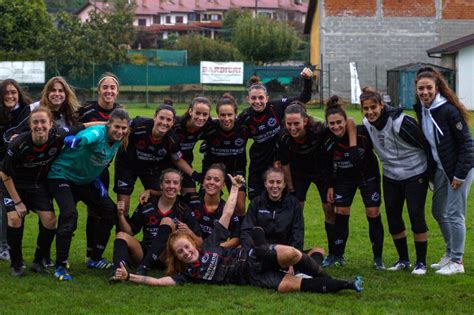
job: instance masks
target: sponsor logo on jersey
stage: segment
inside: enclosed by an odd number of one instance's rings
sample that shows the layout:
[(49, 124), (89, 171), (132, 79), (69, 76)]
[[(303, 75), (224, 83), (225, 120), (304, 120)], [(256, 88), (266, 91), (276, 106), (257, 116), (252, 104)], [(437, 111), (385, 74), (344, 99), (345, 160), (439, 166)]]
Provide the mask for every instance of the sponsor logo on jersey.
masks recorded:
[(48, 153), (50, 156), (54, 155), (56, 154), (58, 150), (58, 149), (54, 147), (50, 149)]
[(65, 127), (61, 128), (66, 132), (69, 132), (70, 131), (69, 128)]
[(237, 138), (235, 141), (235, 145), (238, 146), (242, 146), (244, 144), (244, 140), (241, 138)]
[(455, 127), (459, 130), (461, 131), (463, 128), (461, 120), (460, 122), (456, 123)]
[(71, 186), (67, 183), (62, 183), (58, 185), (58, 188), (68, 188)]
[(269, 125), (267, 126), (273, 127), (277, 125), (277, 120), (274, 118), (270, 118), (267, 123)]
[(118, 179), (117, 186), (120, 187), (127, 187), (128, 185), (129, 184), (123, 181), (119, 180)]
[(210, 222), (211, 220), (212, 219), (207, 216), (203, 216), (202, 218), (205, 222), (206, 221)]
[(4, 198), (4, 202), (5, 206), (13, 206), (14, 204), (13, 200), (10, 198)]
[(207, 253), (203, 255), (201, 259), (202, 264), (203, 263), (207, 263), (207, 262), (209, 259), (209, 253)]
[(258, 213), (265, 214), (271, 214), (271, 211), (270, 211), (266, 209), (260, 209), (259, 208)]

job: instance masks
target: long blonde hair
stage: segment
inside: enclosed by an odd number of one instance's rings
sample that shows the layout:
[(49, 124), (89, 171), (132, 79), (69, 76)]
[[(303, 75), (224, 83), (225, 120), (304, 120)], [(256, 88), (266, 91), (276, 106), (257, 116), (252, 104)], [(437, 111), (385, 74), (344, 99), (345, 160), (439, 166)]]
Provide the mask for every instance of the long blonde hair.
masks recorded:
[(60, 106), (59, 112), (65, 116), (66, 121), (68, 125), (73, 125), (78, 123), (78, 118), (77, 111), (81, 106), (77, 98), (73, 88), (71, 87), (63, 77), (59, 76), (55, 76), (50, 79), (46, 84), (42, 92), (42, 97), (40, 101), (40, 106), (45, 106), (52, 110), (53, 106), (49, 100), (49, 94), (52, 90), (55, 83), (60, 83), (63, 87), (66, 97), (65, 102)]

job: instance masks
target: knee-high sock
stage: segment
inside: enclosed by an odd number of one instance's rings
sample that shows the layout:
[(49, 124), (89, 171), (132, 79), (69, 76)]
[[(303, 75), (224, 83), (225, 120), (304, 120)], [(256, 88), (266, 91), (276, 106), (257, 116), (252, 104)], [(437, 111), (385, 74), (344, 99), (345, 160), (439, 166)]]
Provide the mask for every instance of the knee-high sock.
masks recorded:
[(325, 222), (325, 228), (327, 236), (328, 246), (328, 254), (334, 254), (334, 250), (335, 232), (335, 224), (330, 224), (332, 223)]
[(302, 280), (300, 289), (304, 292), (309, 292), (326, 293), (337, 292), (341, 290), (348, 289), (354, 289), (353, 285), (350, 281), (333, 279), (329, 278), (306, 278)]
[(171, 234), (172, 230), (170, 226), (165, 224), (166, 225), (160, 225), (157, 235), (153, 241), (151, 247), (148, 251), (141, 264), (147, 267), (151, 267), (155, 265), (159, 260), (160, 255), (165, 251), (169, 235)]
[(39, 231), (37, 239), (37, 245), (34, 257), (34, 262), (38, 262), (39, 263), (45, 258), (50, 258), (50, 254), (51, 248), (52, 243), (56, 234), (56, 229), (49, 229), (45, 228), (42, 224), (40, 224), (39, 229)]
[(422, 262), (420, 263), (426, 264), (427, 245), (427, 241), (415, 241), (415, 248), (416, 252), (417, 262)]
[(97, 227), (98, 220), (96, 217), (88, 215), (87, 217), (86, 226), (86, 239), (87, 245), (86, 252), (86, 256), (90, 258), (92, 256), (92, 252), (95, 244), (96, 235), (95, 234)]
[(10, 248), (9, 250), (10, 254), (11, 264), (12, 267), (16, 267), (20, 266), (20, 265), (23, 260), (22, 251), (22, 247), (23, 223), (21, 227), (15, 228), (7, 225), (7, 241)]
[(113, 256), (113, 268), (116, 268), (115, 269), (119, 267), (121, 262), (125, 265), (128, 265), (130, 260), (129, 255), (127, 243), (125, 240), (121, 239), (115, 239), (114, 243)]
[(95, 238), (94, 245), (92, 249), (91, 256), (90, 256), (92, 260), (97, 261), (102, 259), (103, 252), (104, 252), (108, 242), (113, 225), (113, 221), (106, 219), (99, 219), (101, 220), (95, 223), (95, 230), (94, 234)]
[(382, 257), (383, 247), (384, 235), (384, 231), (381, 219), (381, 215), (378, 216), (374, 218), (366, 216), (369, 223), (369, 235), (372, 245), (372, 247), (374, 258), (380, 258)]
[(401, 237), (403, 238), (395, 239), (393, 241), (394, 243), (398, 254), (399, 256), (399, 260), (409, 261), (409, 256), (407, 242), (407, 238), (405, 237)]
[(294, 269), (298, 271), (313, 277), (318, 277), (325, 276), (323, 269), (320, 264), (317, 263), (316, 260), (312, 259), (311, 257), (304, 253), (302, 253), (302, 256), (299, 262), (294, 265)]
[(335, 221), (335, 225), (334, 248), (334, 254), (339, 257), (344, 255), (346, 245), (349, 234), (349, 221), (350, 215), (344, 215), (336, 213)]

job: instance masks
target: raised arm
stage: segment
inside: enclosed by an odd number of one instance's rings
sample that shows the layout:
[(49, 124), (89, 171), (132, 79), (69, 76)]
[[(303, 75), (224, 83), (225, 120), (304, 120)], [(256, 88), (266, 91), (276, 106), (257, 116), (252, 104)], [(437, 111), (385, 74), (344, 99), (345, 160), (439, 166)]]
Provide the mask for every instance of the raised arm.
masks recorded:
[(228, 175), (232, 183), (232, 186), (226, 203), (224, 207), (222, 215), (218, 222), (227, 229), (229, 228), (230, 221), (234, 212), (237, 201), (238, 193), (240, 187), (244, 184), (245, 180), (242, 175), (237, 175), (233, 178), (229, 173)]

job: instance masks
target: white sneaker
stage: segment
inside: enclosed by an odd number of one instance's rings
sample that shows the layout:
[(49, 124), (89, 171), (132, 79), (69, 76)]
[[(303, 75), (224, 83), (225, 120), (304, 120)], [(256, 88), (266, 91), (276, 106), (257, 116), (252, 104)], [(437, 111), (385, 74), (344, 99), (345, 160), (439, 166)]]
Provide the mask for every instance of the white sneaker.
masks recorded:
[(459, 273), (464, 273), (464, 267), (462, 261), (461, 263), (453, 262), (455, 261), (451, 261), (442, 268), (436, 271), (436, 274), (445, 275), (451, 275)]
[(449, 256), (445, 255), (443, 256), (442, 256), (439, 262), (431, 264), (430, 267), (437, 270), (441, 269), (447, 265), (451, 260)]
[(415, 265), (414, 269), (412, 270), (412, 274), (417, 275), (425, 275), (427, 271), (426, 272), (426, 267), (424, 263), (420, 262), (417, 262)]

